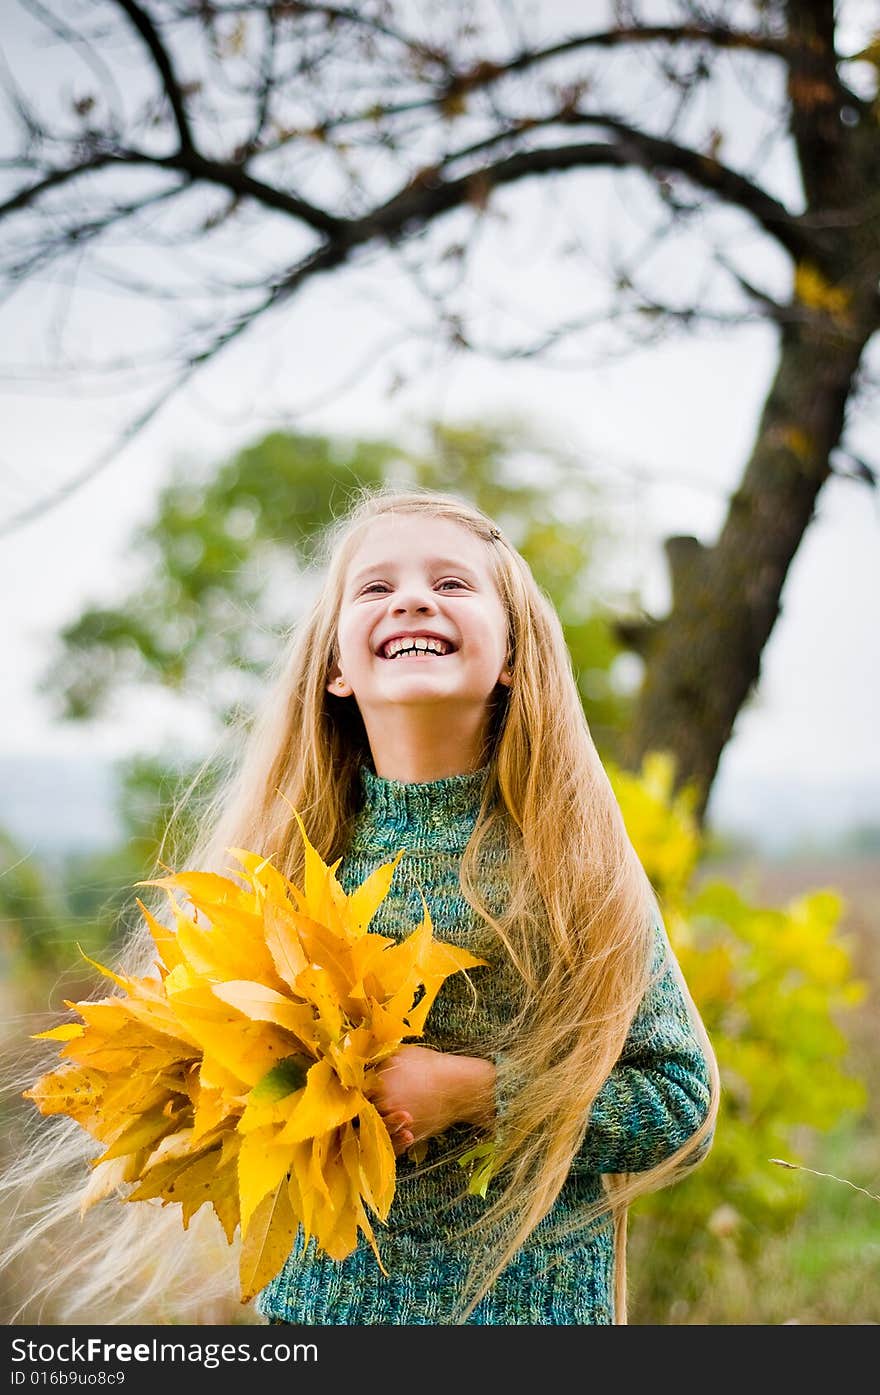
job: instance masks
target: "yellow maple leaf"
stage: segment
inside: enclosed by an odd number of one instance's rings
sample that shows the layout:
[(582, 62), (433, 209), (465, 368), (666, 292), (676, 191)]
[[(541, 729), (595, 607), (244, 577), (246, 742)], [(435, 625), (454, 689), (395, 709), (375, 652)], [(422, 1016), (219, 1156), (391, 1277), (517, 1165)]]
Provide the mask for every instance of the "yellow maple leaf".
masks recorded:
[(242, 1301), (246, 1302), (262, 1289), (278, 1273), (293, 1248), (299, 1218), (291, 1203), (290, 1190), (281, 1182), (273, 1193), (264, 1198), (253, 1218), (246, 1237), (242, 1243), (239, 1261), (240, 1288)]
[(37, 1035), (60, 1045), (61, 1062), (24, 1093), (44, 1115), (67, 1113), (103, 1145), (83, 1195), (82, 1210), (110, 1196), (180, 1205), (184, 1229), (201, 1205), (211, 1204), (229, 1241), (240, 1231), (240, 1289), (245, 1303), (280, 1270), (298, 1234), (336, 1260), (346, 1258), (363, 1234), (384, 1273), (372, 1223), (386, 1219), (395, 1195), (395, 1154), (385, 1123), (366, 1093), (369, 1071), (407, 1040), (421, 1035), (428, 1012), (448, 975), (486, 963), (467, 951), (435, 939), (426, 902), (420, 923), (400, 941), (368, 932), (369, 924), (387, 894), (403, 849), (347, 895), (336, 876), (341, 859), (327, 865), (310, 842), (296, 810), (305, 853), (303, 886), (297, 887), (255, 850), (229, 849), (236, 864), (229, 877), (192, 868), (144, 883), (167, 893), (171, 925), (165, 925), (138, 901), (157, 951), (156, 975), (131, 978), (89, 960), (118, 990), (103, 1000), (67, 1004), (80, 1018)]

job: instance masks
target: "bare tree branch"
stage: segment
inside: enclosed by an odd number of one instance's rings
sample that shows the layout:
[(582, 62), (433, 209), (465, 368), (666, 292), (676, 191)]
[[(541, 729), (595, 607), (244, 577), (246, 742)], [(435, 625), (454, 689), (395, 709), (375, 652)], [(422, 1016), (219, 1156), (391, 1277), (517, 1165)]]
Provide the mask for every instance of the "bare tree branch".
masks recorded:
[(195, 146), (182, 92), (169, 55), (154, 24), (142, 6), (131, 0), (112, 0), (128, 17), (146, 44), (161, 79), (164, 90), (174, 116), (182, 154), (194, 153)]
[(796, 258), (816, 253), (816, 235), (779, 201), (719, 161), (671, 142), (657, 139), (612, 118), (601, 116), (569, 119), (573, 125), (583, 121), (608, 127), (620, 136), (616, 142), (566, 145), (522, 151), (453, 180), (439, 181), (437, 168), (426, 169), (363, 222), (394, 236), (411, 224), (421, 223), (471, 199), (477, 187), (492, 189), (530, 176), (597, 167), (624, 168), (638, 167), (654, 178), (674, 171), (746, 212)]

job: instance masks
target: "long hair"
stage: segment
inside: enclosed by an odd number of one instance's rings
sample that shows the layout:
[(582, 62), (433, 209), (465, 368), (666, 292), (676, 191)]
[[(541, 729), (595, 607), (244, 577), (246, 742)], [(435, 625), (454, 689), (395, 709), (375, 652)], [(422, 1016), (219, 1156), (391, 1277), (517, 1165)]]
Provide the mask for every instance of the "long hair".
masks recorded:
[[(331, 698), (325, 688), (337, 653), (336, 630), (349, 560), (375, 518), (414, 514), (454, 521), (481, 539), (507, 616), (512, 684), (495, 698), (485, 739), (488, 774), (482, 804), (460, 867), (461, 892), (507, 953), (521, 988), (509, 1028), (498, 1044), (499, 1090), (505, 1097), (504, 1127), (498, 1131), (494, 1196), (481, 1217), (459, 1320), (465, 1318), (554, 1204), (583, 1138), (592, 1103), (618, 1060), (649, 981), (657, 906), (653, 890), (628, 836), (616, 798), (589, 731), (559, 618), (522, 557), (483, 511), (457, 496), (432, 490), (379, 488), (364, 491), (325, 536), (326, 579), (308, 615), (293, 628), (256, 717), (237, 743), (227, 775), (199, 819), (200, 836), (187, 850), (188, 866), (226, 870), (229, 847), (257, 849), (294, 881), (302, 872), (302, 846), (292, 810), (299, 810), (314, 846), (328, 862), (343, 853), (356, 810), (359, 768), (371, 754), (356, 702)], [(176, 1208), (103, 1202), (79, 1215), (90, 1142), (79, 1127), (58, 1119), (51, 1143), (43, 1120), (32, 1132), (33, 1148), (8, 1174), (8, 1189), (50, 1178), (50, 1200), (23, 1209), (14, 1249), (42, 1264), (41, 1293), (60, 1303), (58, 1320), (202, 1321), (209, 1303), (235, 1301), (235, 1255), (203, 1206), (183, 1240)], [(610, 1216), (616, 1235), (616, 1323), (626, 1321), (626, 1209), (636, 1197), (677, 1180), (703, 1154), (718, 1111), (718, 1072), (711, 1044), (673, 955), (672, 962), (709, 1067), (712, 1089), (707, 1117), (681, 1148), (650, 1171), (604, 1178), (604, 1197), (577, 1219), (582, 1226)], [(481, 893), (481, 857), (502, 825), (510, 856), (510, 900), (501, 915), (492, 913)], [(143, 924), (131, 930), (118, 958), (128, 972), (147, 972), (154, 947)]]

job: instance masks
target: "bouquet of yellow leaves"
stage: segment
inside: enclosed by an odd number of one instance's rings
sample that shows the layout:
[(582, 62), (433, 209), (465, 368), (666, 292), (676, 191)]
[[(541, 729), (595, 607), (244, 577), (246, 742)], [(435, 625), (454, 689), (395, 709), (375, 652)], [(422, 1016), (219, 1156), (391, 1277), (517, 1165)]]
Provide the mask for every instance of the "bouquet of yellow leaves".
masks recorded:
[(123, 977), (90, 960), (121, 992), (99, 1001), (66, 1002), (83, 1019), (37, 1034), (62, 1043), (62, 1062), (24, 1093), (44, 1115), (68, 1114), (104, 1146), (85, 1192), (82, 1210), (131, 1183), (123, 1199), (180, 1203), (184, 1229), (202, 1204), (212, 1205), (230, 1244), (240, 1226), (240, 1291), (246, 1303), (277, 1274), (292, 1248), (298, 1226), (335, 1260), (350, 1254), (363, 1231), (384, 1271), (368, 1213), (384, 1222), (395, 1192), (395, 1155), (386, 1126), (367, 1094), (369, 1070), (409, 1039), (419, 1036), (438, 991), (450, 973), (486, 963), (464, 950), (435, 939), (426, 903), (421, 923), (401, 942), (368, 931), (368, 925), (387, 893), (402, 850), (347, 896), (335, 875), (341, 859), (329, 867), (312, 847), (297, 814), (305, 848), (304, 887), (300, 889), (254, 851), (229, 850), (240, 866), (233, 877), (191, 870), (143, 883), (167, 891), (176, 925), (164, 926), (138, 901), (158, 951), (157, 975), (143, 978)]

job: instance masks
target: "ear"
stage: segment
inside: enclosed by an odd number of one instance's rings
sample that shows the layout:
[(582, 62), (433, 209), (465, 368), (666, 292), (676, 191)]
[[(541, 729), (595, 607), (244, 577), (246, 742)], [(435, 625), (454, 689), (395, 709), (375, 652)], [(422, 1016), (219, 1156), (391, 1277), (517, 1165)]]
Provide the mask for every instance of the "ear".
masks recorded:
[(510, 687), (513, 681), (513, 675), (512, 668), (506, 665), (496, 681), (506, 687)]
[(347, 697), (352, 695), (353, 690), (341, 673), (338, 672), (327, 682), (326, 687), (327, 692), (336, 697)]

